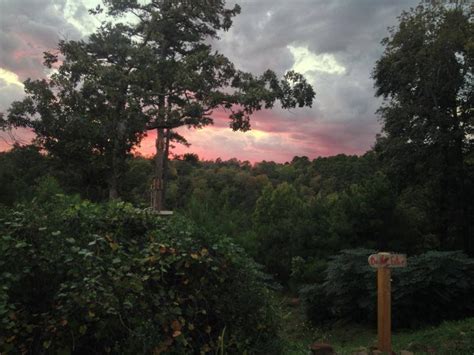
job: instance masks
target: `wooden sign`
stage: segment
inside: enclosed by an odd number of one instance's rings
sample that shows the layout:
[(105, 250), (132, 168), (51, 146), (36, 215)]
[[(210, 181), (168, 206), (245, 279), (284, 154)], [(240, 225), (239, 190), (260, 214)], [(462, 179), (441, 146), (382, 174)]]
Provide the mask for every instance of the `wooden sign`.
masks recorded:
[(406, 267), (407, 263), (406, 255), (401, 254), (379, 253), (370, 255), (368, 259), (369, 265), (372, 267), (377, 268), (377, 303), (378, 349), (383, 352), (391, 353), (391, 272), (391, 268)]
[(406, 267), (407, 261), (406, 255), (402, 254), (377, 253), (379, 254), (373, 254), (369, 256), (368, 261), (370, 266), (376, 268), (384, 267), (395, 268), (402, 267)]

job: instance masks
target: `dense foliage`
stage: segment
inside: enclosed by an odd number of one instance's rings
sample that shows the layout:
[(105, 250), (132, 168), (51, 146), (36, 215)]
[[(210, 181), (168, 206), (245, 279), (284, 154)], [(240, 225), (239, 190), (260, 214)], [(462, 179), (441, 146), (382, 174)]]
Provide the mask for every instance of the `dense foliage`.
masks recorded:
[(168, 156), (170, 141), (186, 143), (186, 139), (173, 130), (182, 126), (201, 128), (213, 123), (213, 111), (220, 108), (229, 111), (230, 128), (245, 131), (250, 130), (250, 116), (256, 111), (272, 108), (277, 102), (285, 109), (312, 105), (315, 93), (312, 87), (301, 74), (291, 71), (286, 72), (281, 79), (270, 69), (259, 75), (238, 70), (228, 58), (214, 49), (209, 43), (218, 39), (218, 31), (226, 31), (231, 27), (233, 17), (241, 12), (238, 4), (228, 9), (224, 0), (190, 2), (170, 1), (155, 1), (144, 4), (136, 1), (106, 0), (90, 13), (106, 13), (101, 26), (84, 41), (63, 40), (58, 43), (58, 51), (44, 53), (44, 65), (49, 69), (55, 69), (48, 80), (27, 79), (24, 84), (26, 97), (20, 101), (13, 102), (5, 118), (0, 115), (0, 128), (23, 127), (31, 129), (36, 134), (36, 143), (82, 179), (87, 179), (92, 169), (108, 187), (110, 200), (120, 196), (122, 178), (126, 169), (125, 160), (149, 129), (157, 133), (155, 183), (153, 207), (159, 210), (163, 208), (163, 174)]
[(163, 219), (145, 210), (140, 210), (123, 203), (101, 205), (75, 201), (58, 194), (52, 201), (43, 200), (28, 206), (2, 210), (0, 224), (0, 351), (8, 352), (13, 350), (37, 354), (53, 352), (66, 353), (171, 353), (223, 351), (241, 353), (245, 350), (269, 353), (278, 352), (276, 333), (278, 324), (269, 294), (262, 281), (263, 277), (257, 266), (243, 254), (241, 250), (224, 237), (212, 238), (203, 233), (182, 217)]
[[(310, 284), (320, 280), (328, 259), (340, 250), (360, 247), (398, 251), (414, 255), (434, 249), (448, 249), (440, 243), (440, 236), (433, 231), (433, 220), (437, 216), (429, 190), (413, 186), (398, 193), (396, 185), (386, 174), (375, 153), (369, 152), (360, 157), (342, 155), (311, 160), (305, 157), (296, 157), (289, 163), (260, 162), (254, 165), (234, 159), (227, 161), (200, 161), (195, 155), (185, 155), (169, 162), (168, 176), (167, 205), (181, 212), (210, 232), (230, 236), (282, 283), (291, 286), (294, 291), (302, 284)], [(15, 201), (29, 201), (34, 195), (34, 189), (41, 177), (53, 177), (67, 193), (83, 192), (83, 197), (89, 197), (100, 201), (106, 186), (85, 185), (82, 190), (78, 188), (76, 180), (67, 178), (67, 174), (48, 157), (40, 154), (37, 149), (17, 147), (10, 152), (1, 154), (0, 178), (4, 183), (0, 188), (4, 204), (10, 205)], [(153, 164), (150, 158), (135, 157), (127, 160), (127, 169), (122, 182), (124, 199), (138, 206), (147, 206), (149, 201), (149, 186), (153, 176)], [(35, 174), (25, 174), (24, 156), (31, 160), (30, 170)]]
[[(473, 85), (474, 69), (474, 24), (472, 7), (459, 6), (449, 9), (440, 6), (426, 7), (420, 6), (400, 15), (398, 26), (392, 28), (389, 36), (382, 41), (385, 51), (376, 64), (373, 75), (375, 80), (376, 94), (386, 99), (379, 111), (383, 124), (383, 129), (375, 147), (386, 172), (399, 192), (410, 194), (425, 194), (431, 210), (430, 223), (431, 234), (436, 235), (442, 247), (463, 249), (474, 254), (473, 227), (474, 214), (472, 201), (474, 197), (472, 181), (474, 137), (474, 121), (473, 117), (474, 95)], [(417, 200), (409, 202), (414, 206), (419, 207)]]
[[(278, 323), (268, 285), (268, 274), (292, 293), (302, 295), (309, 318), (318, 324), (336, 320), (375, 321), (375, 274), (367, 263), (367, 256), (378, 249), (409, 254), (408, 267), (393, 272), (393, 316), (396, 326), (408, 326), (474, 315), (474, 234), (473, 76), (473, 15), (461, 7), (449, 10), (433, 6), (404, 12), (383, 43), (385, 50), (374, 70), (376, 94), (385, 100), (380, 110), (382, 131), (373, 148), (361, 156), (295, 157), (289, 162), (204, 161), (194, 154), (184, 154), (165, 164), (170, 140), (186, 141), (172, 130), (183, 125), (200, 128), (212, 123), (211, 110), (222, 106), (230, 110), (230, 127), (242, 130), (250, 129), (249, 117), (254, 111), (271, 107), (279, 100), (284, 108), (310, 105), (315, 93), (303, 77), (290, 71), (281, 81), (269, 70), (261, 76), (240, 72), (223, 55), (212, 51), (206, 40), (229, 28), (239, 8), (226, 9), (222, 0), (215, 4), (167, 1), (144, 4), (134, 1), (106, 0), (110, 17), (132, 12), (142, 18), (137, 24), (106, 23), (86, 42), (60, 42), (61, 58), (47, 53), (46, 64), (52, 66), (65, 59), (49, 81), (26, 81), (27, 98), (13, 104), (7, 115), (1, 115), (0, 128), (29, 127), (38, 135), (34, 144), (0, 152), (0, 350), (39, 353), (130, 353), (243, 352), (278, 353)], [(162, 176), (153, 171), (157, 161), (166, 181), (165, 204), (178, 215), (164, 220), (142, 208), (150, 205), (150, 188), (163, 194)], [(129, 154), (148, 129), (158, 129), (158, 157), (148, 158)], [(119, 194), (123, 202), (99, 204)]]
[[(474, 259), (468, 257), (460, 252), (447, 252), (431, 251), (420, 255), (408, 258), (408, 267), (400, 269), (394, 269), (392, 273), (392, 293), (393, 321), (396, 326), (409, 326), (440, 322), (441, 320), (458, 319), (474, 315)], [(377, 295), (375, 270), (369, 267), (366, 257), (375, 251), (366, 249), (343, 250), (336, 256), (332, 258), (325, 273), (324, 282), (303, 287), (301, 294), (306, 303), (309, 318), (318, 323), (330, 320), (339, 320), (362, 322), (374, 322), (376, 318), (376, 301)]]

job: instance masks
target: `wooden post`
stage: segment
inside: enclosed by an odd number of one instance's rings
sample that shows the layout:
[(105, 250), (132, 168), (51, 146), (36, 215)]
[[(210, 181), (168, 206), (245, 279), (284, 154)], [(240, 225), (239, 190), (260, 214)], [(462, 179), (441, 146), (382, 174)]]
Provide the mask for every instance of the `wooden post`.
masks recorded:
[(377, 269), (377, 306), (378, 350), (384, 353), (392, 354), (391, 343), (391, 268), (407, 267), (407, 257), (403, 254), (377, 253), (369, 256), (368, 261), (370, 266)]
[(156, 145), (155, 168), (155, 176), (153, 182), (152, 198), (151, 202), (151, 206), (155, 211), (160, 212), (164, 209), (163, 193), (164, 161), (165, 148), (164, 129), (159, 127), (157, 130)]
[(377, 305), (378, 335), (378, 350), (382, 351), (382, 352), (391, 354), (391, 280), (391, 271), (389, 266), (377, 268), (377, 286), (378, 290), (377, 297), (378, 304)]

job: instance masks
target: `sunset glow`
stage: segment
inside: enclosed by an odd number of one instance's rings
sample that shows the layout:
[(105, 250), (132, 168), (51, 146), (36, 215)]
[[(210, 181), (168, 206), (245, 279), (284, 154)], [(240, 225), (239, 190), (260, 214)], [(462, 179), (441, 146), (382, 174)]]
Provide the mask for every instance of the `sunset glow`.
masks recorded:
[(0, 80), (2, 80), (6, 82), (6, 83), (10, 85), (14, 85), (23, 86), (23, 85), (19, 80), (18, 75), (10, 71), (0, 68)]

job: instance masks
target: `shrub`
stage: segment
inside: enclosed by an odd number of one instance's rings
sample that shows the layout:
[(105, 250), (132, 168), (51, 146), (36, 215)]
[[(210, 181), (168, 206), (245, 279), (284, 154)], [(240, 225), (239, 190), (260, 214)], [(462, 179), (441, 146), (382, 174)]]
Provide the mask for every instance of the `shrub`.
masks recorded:
[[(443, 320), (458, 319), (474, 315), (474, 261), (459, 251), (431, 251), (408, 259), (408, 268), (392, 269), (392, 318), (395, 326), (412, 326), (427, 323), (437, 323)], [(375, 251), (365, 249), (343, 250), (339, 255), (333, 257), (328, 266), (323, 283), (305, 286), (300, 291), (309, 318), (316, 323), (328, 321), (341, 320), (361, 322), (373, 322), (376, 318), (376, 271), (368, 266), (367, 257)]]
[(375, 307), (374, 298), (376, 294), (376, 289), (375, 274), (371, 269), (367, 262), (367, 258), (373, 251), (365, 249), (354, 249), (350, 250), (343, 250), (329, 261), (325, 274), (324, 281), (320, 284), (309, 285), (302, 288), (300, 292), (303, 300), (306, 306), (306, 310), (309, 318), (315, 322), (346, 319), (346, 320), (363, 321), (374, 314)]
[(407, 268), (400, 269), (394, 274), (392, 299), (396, 310), (394, 313), (396, 321), (402, 324), (406, 324), (405, 318), (415, 325), (422, 323), (437, 323), (443, 320), (458, 319), (474, 315), (474, 259), (468, 257), (460, 251), (441, 252), (437, 251), (431, 251), (409, 259)]
[(321, 258), (315, 257), (309, 257), (305, 259), (299, 256), (297, 256), (292, 258), (291, 267), (291, 272), (289, 285), (291, 290), (297, 291), (301, 285), (324, 282), (324, 273), (327, 267), (327, 260)]
[(0, 211), (0, 339), (0, 352), (14, 351), (29, 353), (161, 353), (215, 352), (224, 347), (227, 352), (242, 352), (246, 350), (273, 353), (278, 352), (276, 338), (277, 326), (270, 293), (261, 281), (263, 275), (255, 264), (243, 254), (242, 250), (223, 237), (209, 237), (182, 217), (161, 218), (148, 211), (136, 209), (124, 203), (100, 205), (87, 202), (73, 203), (59, 194), (55, 205), (49, 204), (47, 210), (35, 205)]

